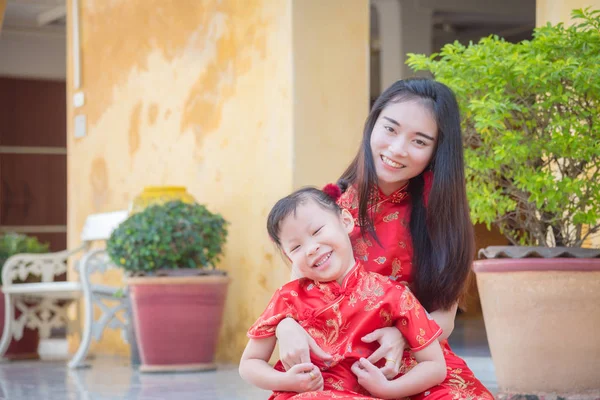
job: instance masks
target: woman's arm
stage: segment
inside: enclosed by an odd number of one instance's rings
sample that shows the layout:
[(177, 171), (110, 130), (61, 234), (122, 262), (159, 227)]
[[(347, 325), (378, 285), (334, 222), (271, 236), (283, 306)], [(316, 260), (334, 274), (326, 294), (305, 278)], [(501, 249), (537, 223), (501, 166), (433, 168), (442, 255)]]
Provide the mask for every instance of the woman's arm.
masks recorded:
[(332, 356), (320, 348), (312, 337), (292, 318), (286, 318), (277, 325), (276, 332), (276, 336), (279, 341), (279, 352), (280, 358), (286, 370), (290, 370), (295, 365), (302, 364), (310, 362), (310, 352), (312, 351), (313, 355), (325, 361), (332, 361)]
[(448, 338), (451, 334), (454, 328), (454, 323), (458, 307), (458, 303), (455, 303), (450, 309), (446, 310), (437, 310), (430, 313), (430, 314), (443, 331), (442, 335), (437, 340), (441, 341)]
[(323, 378), (318, 368), (311, 363), (298, 364), (286, 372), (282, 372), (275, 369), (268, 364), (276, 343), (275, 336), (261, 339), (250, 339), (245, 349), (240, 362), (239, 369), (240, 376), (246, 381), (262, 389), (277, 391), (285, 391), (302, 392), (322, 389), (323, 385)]
[(411, 396), (425, 391), (430, 388), (443, 382), (447, 375), (446, 364), (440, 344), (436, 339), (425, 348), (419, 351), (413, 353), (418, 363), (417, 365), (404, 375), (392, 381), (388, 381), (380, 370), (366, 359), (362, 358), (352, 366), (352, 370), (358, 378), (358, 382), (374, 396), (386, 399), (391, 399)]

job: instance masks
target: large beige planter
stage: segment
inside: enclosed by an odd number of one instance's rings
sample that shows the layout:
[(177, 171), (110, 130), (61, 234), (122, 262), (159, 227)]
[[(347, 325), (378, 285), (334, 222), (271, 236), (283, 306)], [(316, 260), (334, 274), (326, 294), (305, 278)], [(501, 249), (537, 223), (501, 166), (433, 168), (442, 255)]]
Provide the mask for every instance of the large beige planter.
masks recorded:
[(506, 397), (533, 395), (544, 397), (557, 395), (569, 398), (600, 399), (600, 259), (578, 259), (568, 258), (538, 259), (527, 258), (523, 259), (497, 259), (476, 261), (474, 264), (487, 334), (500, 391)]

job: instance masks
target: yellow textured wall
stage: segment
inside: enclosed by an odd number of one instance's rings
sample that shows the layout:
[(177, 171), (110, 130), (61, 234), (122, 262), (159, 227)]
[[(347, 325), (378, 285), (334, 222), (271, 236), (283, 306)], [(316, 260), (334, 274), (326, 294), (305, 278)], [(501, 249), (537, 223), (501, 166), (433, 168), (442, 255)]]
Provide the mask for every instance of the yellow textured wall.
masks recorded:
[(600, 9), (600, 0), (536, 0), (536, 26), (542, 26), (548, 23), (556, 24), (562, 22), (569, 26), (572, 23), (571, 18), (571, 11), (574, 9), (584, 9), (588, 7), (595, 9)]
[[(69, 45), (68, 62), (68, 225), (70, 247), (77, 244), (79, 233), (88, 214), (127, 208), (132, 199), (147, 185), (183, 185), (200, 202), (223, 215), (231, 224), (226, 254), (220, 266), (232, 276), (218, 356), (219, 360), (237, 361), (246, 341), (245, 332), (261, 311), (276, 288), (288, 279), (289, 274), (266, 236), (265, 218), (273, 203), (295, 187), (295, 169), (306, 167), (301, 135), (324, 124), (326, 137), (357, 143), (361, 125), (367, 111), (368, 2), (364, 0), (307, 1), (291, 0), (206, 0), (194, 2), (166, 2), (158, 0), (81, 0), (80, 5), (82, 88), (86, 104), (78, 109), (72, 105), (73, 85), (72, 51)], [(328, 53), (322, 49), (312, 59), (342, 57), (358, 63), (340, 71), (340, 62), (303, 65), (294, 55), (293, 47), (303, 40), (294, 36), (297, 32), (295, 12), (298, 7), (307, 12), (327, 11), (322, 22), (303, 20), (321, 34), (320, 45), (341, 39), (335, 29), (350, 32), (342, 51)], [(326, 157), (332, 150), (316, 152), (319, 174), (306, 175), (323, 181), (335, 178), (353, 155), (354, 146), (333, 149), (342, 154)], [(126, 354), (128, 349), (117, 332), (108, 332), (100, 343), (92, 346), (92, 352)], [(74, 138), (73, 118), (79, 113), (87, 116), (87, 135), (82, 138)], [(324, 100), (318, 108), (298, 110), (298, 104), (310, 105), (310, 100), (319, 97)], [(68, 44), (71, 44), (73, 12), (69, 10)], [(298, 117), (311, 119), (311, 125), (299, 126)], [(122, 277), (118, 273), (109, 278), (110, 283), (119, 283)], [(326, 120), (325, 116), (342, 122), (337, 125)], [(314, 81), (309, 88), (297, 86)]]
[(292, 2), (294, 79), (294, 147), (295, 151), (294, 168), (294, 188), (309, 185), (322, 185), (336, 180), (350, 162), (360, 143), (364, 121), (369, 107), (369, 94), (362, 91), (369, 88), (364, 84), (369, 81), (369, 43), (369, 2), (360, 0), (297, 0)]

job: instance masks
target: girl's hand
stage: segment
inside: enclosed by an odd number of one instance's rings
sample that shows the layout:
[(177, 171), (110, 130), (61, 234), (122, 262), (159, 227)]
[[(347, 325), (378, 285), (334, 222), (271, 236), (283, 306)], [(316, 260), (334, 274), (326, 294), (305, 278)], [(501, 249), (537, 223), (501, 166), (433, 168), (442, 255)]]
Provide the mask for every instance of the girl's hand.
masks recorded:
[(378, 368), (366, 359), (362, 358), (353, 364), (351, 368), (352, 372), (358, 377), (358, 383), (368, 391), (375, 397), (384, 398), (382, 399), (388, 398), (390, 389), (390, 383), (379, 368)]
[(381, 346), (368, 357), (368, 361), (373, 365), (383, 358), (386, 358), (386, 364), (380, 370), (386, 378), (391, 380), (398, 375), (401, 361), (406, 344), (406, 340), (397, 328), (393, 327), (388, 327), (375, 330), (362, 338), (362, 342), (371, 343), (377, 341)]
[(305, 392), (322, 390), (324, 386), (323, 377), (320, 370), (313, 363), (304, 363), (295, 365), (285, 373), (286, 385), (289, 391), (301, 393)]
[(311, 363), (310, 352), (312, 351), (313, 355), (325, 361), (331, 361), (333, 357), (321, 349), (314, 340), (296, 321), (291, 318), (286, 318), (279, 323), (276, 330), (276, 335), (279, 342), (279, 357), (286, 371), (299, 364)]

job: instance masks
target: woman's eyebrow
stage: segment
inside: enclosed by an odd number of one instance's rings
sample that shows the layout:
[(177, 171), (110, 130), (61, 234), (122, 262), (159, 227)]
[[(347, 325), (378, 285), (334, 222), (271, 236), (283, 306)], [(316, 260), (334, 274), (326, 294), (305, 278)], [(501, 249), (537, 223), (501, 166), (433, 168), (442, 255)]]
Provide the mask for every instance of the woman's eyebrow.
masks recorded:
[(432, 141), (435, 141), (435, 138), (421, 132), (416, 132), (416, 135), (418, 135), (426, 138)]
[(398, 126), (400, 126), (400, 124), (395, 120), (386, 116), (383, 116), (383, 118), (394, 124)]

